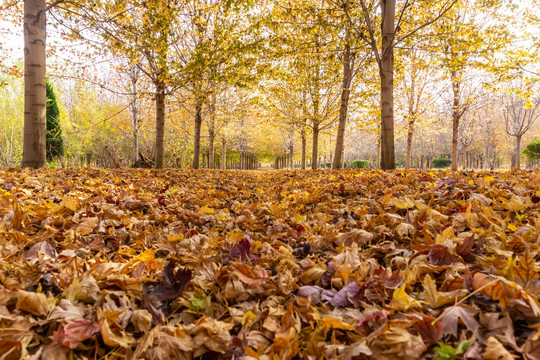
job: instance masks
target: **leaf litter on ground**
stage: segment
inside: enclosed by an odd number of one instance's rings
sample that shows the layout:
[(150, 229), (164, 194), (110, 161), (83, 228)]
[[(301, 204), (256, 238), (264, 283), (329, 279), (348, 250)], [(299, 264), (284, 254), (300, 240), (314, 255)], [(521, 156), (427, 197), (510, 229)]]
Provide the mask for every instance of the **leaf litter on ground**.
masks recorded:
[(531, 171), (487, 172), (341, 170), (337, 171), (282, 171), (106, 170), (88, 169), (0, 169), (0, 358), (5, 359), (196, 359), (324, 359), (511, 358), (540, 359), (540, 251), (540, 173)]

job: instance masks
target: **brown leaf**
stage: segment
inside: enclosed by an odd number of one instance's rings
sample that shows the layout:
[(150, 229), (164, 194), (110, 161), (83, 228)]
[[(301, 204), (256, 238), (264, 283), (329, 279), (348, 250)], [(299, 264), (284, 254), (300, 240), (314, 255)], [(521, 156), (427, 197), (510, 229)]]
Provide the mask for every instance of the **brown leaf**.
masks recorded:
[(257, 287), (263, 284), (265, 280), (268, 276), (267, 272), (263, 268), (258, 265), (254, 265), (253, 268), (246, 264), (239, 263), (235, 263), (231, 266), (233, 267), (233, 272), (238, 278), (242, 282), (249, 286)]
[(452, 306), (444, 310), (441, 318), (441, 322), (443, 325), (445, 335), (449, 333), (457, 337), (458, 335), (458, 329), (459, 321), (461, 320), (468, 330), (474, 331), (479, 328), (479, 324), (475, 317), (479, 310), (473, 310), (472, 308), (461, 306)]
[(21, 342), (17, 340), (7, 339), (0, 339), (0, 359), (5, 360), (19, 360), (22, 355), (22, 346)]
[(420, 335), (427, 346), (435, 343), (441, 339), (443, 335), (443, 328), (442, 324), (433, 317), (429, 315), (420, 314), (422, 320), (418, 320), (410, 330), (414, 335)]
[(428, 254), (428, 259), (430, 263), (436, 266), (443, 266), (452, 264), (454, 262), (460, 260), (457, 256), (451, 253), (445, 245), (439, 244), (434, 244), (430, 246), (430, 250)]
[(426, 275), (423, 282), (424, 290), (422, 294), (425, 301), (433, 308), (439, 308), (456, 302), (466, 295), (467, 291), (464, 289), (460, 289), (455, 291), (449, 292), (440, 292), (437, 290), (435, 281), (428, 275)]
[(483, 359), (490, 360), (514, 360), (517, 356), (512, 355), (509, 351), (505, 349), (503, 345), (494, 337), (490, 336), (487, 342), (485, 351), (483, 355)]
[(49, 314), (55, 307), (44, 294), (40, 293), (29, 292), (22, 290), (18, 290), (17, 301), (16, 307), (37, 316), (45, 316)]
[(371, 342), (370, 347), (373, 352), (376, 359), (387, 360), (394, 359), (415, 360), (421, 358), (423, 353), (427, 350), (421, 337), (410, 334), (407, 330), (399, 327), (390, 327), (388, 330), (377, 337)]
[(100, 324), (94, 322), (88, 319), (80, 319), (68, 322), (63, 328), (61, 324), (59, 327), (51, 337), (51, 339), (71, 349), (75, 349), (81, 342), (90, 338), (101, 329)]
[(527, 290), (534, 280), (538, 279), (539, 275), (535, 269), (535, 261), (528, 249), (525, 253), (518, 258), (518, 263), (512, 267), (512, 271), (515, 277), (517, 283)]

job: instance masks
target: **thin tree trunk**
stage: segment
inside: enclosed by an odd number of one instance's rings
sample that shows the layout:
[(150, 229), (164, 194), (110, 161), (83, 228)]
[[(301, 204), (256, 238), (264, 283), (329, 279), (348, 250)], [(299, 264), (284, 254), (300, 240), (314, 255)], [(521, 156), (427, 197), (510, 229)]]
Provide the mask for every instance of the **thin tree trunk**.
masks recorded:
[(408, 127), (407, 137), (406, 154), (405, 165), (405, 169), (410, 169), (412, 145), (414, 130), (414, 114), (410, 112), (409, 116)]
[(165, 117), (165, 84), (162, 80), (158, 80), (156, 84), (156, 143), (155, 147), (156, 151), (155, 156), (155, 168), (159, 169), (163, 168), (164, 156), (164, 139)]
[(13, 145), (14, 127), (14, 121), (12, 118), (11, 123), (10, 137), (9, 154), (9, 164), (10, 166), (14, 163), (12, 163), (13, 157)]
[(22, 167), (40, 168), (46, 166), (46, 16), (45, 12), (46, 6), (45, 0), (24, 0), (24, 51), (25, 55), (24, 62), (25, 95), (24, 102), (24, 130)]
[(132, 115), (132, 126), (134, 146), (133, 163), (135, 164), (139, 159), (139, 139), (138, 135), (139, 125), (138, 117), (137, 96), (138, 91), (137, 87), (138, 75), (137, 67), (133, 67), (133, 68), (130, 74), (131, 75), (133, 100), (131, 105)]
[(344, 150), (344, 138), (347, 118), (348, 104), (352, 79), (351, 54), (350, 45), (348, 41), (348, 36), (346, 36), (346, 41), (343, 56), (343, 69), (342, 90), (338, 124), (338, 130), (336, 139), (335, 154), (334, 160), (332, 166), (333, 169), (338, 169), (342, 167), (342, 162)]
[(451, 70), (451, 77), (453, 93), (452, 121), (452, 160), (451, 169), (455, 171), (458, 169), (458, 144), (459, 126), (461, 114), (460, 103), (460, 73), (456, 70)]
[(319, 123), (314, 121), (313, 125), (313, 129), (312, 127), (313, 133), (312, 158), (312, 169), (315, 170), (318, 168), (319, 161), (317, 160), (319, 159), (318, 152), (319, 129)]
[(393, 86), (394, 58), (393, 48), (395, 13), (395, 0), (381, 0), (382, 22), (382, 44), (380, 72), (381, 88), (381, 163), (380, 165), (382, 169), (395, 169), (394, 139)]
[(516, 136), (516, 144), (515, 165), (516, 169), (520, 169), (520, 156), (521, 140), (522, 136)]
[(200, 147), (201, 126), (202, 122), (202, 104), (200, 100), (196, 97), (195, 112), (195, 118), (194, 141), (194, 146), (193, 165), (193, 169), (199, 169)]
[(210, 123), (208, 127), (209, 137), (209, 162), (208, 164), (210, 169), (215, 169), (215, 149), (214, 145), (215, 135), (215, 128), (216, 106), (216, 99), (214, 94), (210, 108), (211, 112), (210, 117)]
[(290, 167), (294, 169), (294, 145), (291, 143), (289, 150), (290, 166)]
[(226, 170), (226, 139), (224, 136), (222, 139), (222, 153), (221, 168), (222, 170)]
[(301, 135), (302, 146), (301, 165), (301, 169), (305, 170), (306, 168), (306, 151), (307, 143), (306, 134), (305, 125), (302, 126)]
[[(381, 137), (378, 137), (377, 142), (377, 147), (376, 164), (376, 168), (380, 168), (381, 160)], [(379, 128), (380, 130), (380, 127)]]
[(215, 166), (215, 148), (214, 144), (215, 140), (215, 134), (214, 129), (209, 129), (209, 168), (214, 170)]

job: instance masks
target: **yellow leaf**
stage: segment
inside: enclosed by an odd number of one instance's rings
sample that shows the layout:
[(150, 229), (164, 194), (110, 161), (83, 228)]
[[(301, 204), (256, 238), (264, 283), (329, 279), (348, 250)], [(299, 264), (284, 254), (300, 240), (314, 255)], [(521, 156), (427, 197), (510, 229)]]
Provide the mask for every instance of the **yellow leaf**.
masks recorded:
[(138, 255), (140, 256), (135, 257), (134, 260), (144, 262), (148, 261), (149, 259), (153, 259), (154, 257), (154, 251), (150, 249), (149, 250), (143, 251)]
[(418, 308), (422, 308), (422, 303), (419, 301), (414, 299), (408, 295), (405, 291), (406, 284), (404, 284), (399, 288), (394, 290), (393, 296), (391, 301), (389, 305), (390, 309), (397, 311), (407, 311), (410, 309)]
[(423, 284), (424, 288), (423, 297), (429, 305), (433, 308), (439, 308), (457, 301), (462, 297), (466, 296), (467, 292), (465, 289), (460, 289), (454, 292), (439, 292), (436, 287), (436, 283), (434, 279), (432, 279), (430, 275), (426, 275), (424, 279)]
[(105, 344), (111, 347), (114, 347), (118, 346), (126, 348), (131, 347), (135, 341), (132, 337), (126, 335), (122, 328), (115, 324), (107, 318), (103, 318), (100, 322), (101, 327), (100, 331)]
[(485, 351), (482, 358), (489, 360), (512, 360), (515, 358), (494, 336), (490, 336), (487, 342)]
[(69, 195), (65, 195), (67, 196), (64, 196), (61, 205), (74, 212), (77, 210), (78, 204), (78, 199), (73, 196)]
[(207, 206), (208, 205), (205, 205), (199, 209), (198, 214), (201, 215), (210, 215), (215, 214), (215, 211)]
[(515, 232), (517, 229), (517, 227), (513, 224), (508, 224), (508, 229)]
[(29, 292), (22, 290), (18, 291), (16, 307), (17, 308), (37, 316), (45, 316), (49, 314), (55, 307), (47, 298), (43, 293), (39, 293)]
[(248, 311), (243, 315), (241, 324), (243, 325), (247, 324), (249, 326), (255, 320), (257, 316), (253, 313), (250, 311)]
[(323, 333), (325, 337), (328, 332), (328, 331), (332, 329), (349, 330), (355, 330), (355, 328), (351, 325), (343, 321), (343, 319), (339, 317), (335, 316), (325, 316), (318, 321), (318, 326), (322, 327)]
[(394, 198), (392, 202), (394, 206), (395, 206), (399, 209), (403, 209), (401, 210), (413, 208), (415, 205), (414, 201), (409, 197), (407, 196), (399, 198), (395, 199)]

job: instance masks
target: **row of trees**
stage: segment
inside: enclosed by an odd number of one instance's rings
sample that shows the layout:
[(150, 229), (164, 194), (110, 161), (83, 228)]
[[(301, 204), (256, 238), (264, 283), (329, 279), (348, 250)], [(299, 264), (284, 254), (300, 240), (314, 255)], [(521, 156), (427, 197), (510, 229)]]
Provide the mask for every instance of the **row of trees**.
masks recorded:
[[(538, 116), (533, 52), (538, 50), (538, 42), (527, 43), (530, 53), (524, 53), (515, 43), (515, 34), (508, 31), (508, 24), (517, 18), (504, 1), (475, 2), (463, 0), (403, 1), (333, 0), (248, 3), (240, 1), (94, 1), (73, 3), (58, 0), (48, 5), (42, 0), (25, 0), (25, 32), (25, 130), (23, 165), (37, 167), (45, 165), (44, 114), (41, 90), (45, 77), (45, 14), (49, 11), (68, 39), (84, 41), (84, 57), (105, 54), (113, 57), (105, 66), (93, 67), (93, 79), (80, 69), (70, 75), (89, 80), (118, 94), (115, 100), (131, 112), (132, 161), (136, 162), (141, 152), (141, 131), (145, 117), (143, 107), (155, 113), (154, 144), (145, 150), (154, 154), (156, 168), (164, 166), (166, 128), (174, 117), (182, 118), (182, 136), (168, 145), (192, 155), (191, 167), (198, 169), (201, 157), (201, 137), (205, 146), (206, 167), (216, 167), (216, 151), (227, 157), (227, 144), (240, 156), (251, 153), (282, 157), (287, 153), (289, 163), (294, 163), (295, 149), (300, 148), (300, 165), (303, 169), (311, 157), (311, 168), (317, 168), (320, 162), (321, 136), (332, 139), (333, 150), (324, 150), (336, 169), (342, 166), (353, 133), (373, 138), (377, 148), (374, 162), (384, 169), (395, 168), (401, 139), (406, 139), (403, 167), (412, 167), (414, 154), (425, 146), (429, 126), (451, 119), (451, 131), (440, 135), (447, 140), (451, 132), (450, 154), (453, 168), (471, 164), (478, 139), (473, 130), (490, 119), (488, 130), (499, 131), (504, 122), (507, 135), (516, 138), (516, 155), (520, 150), (522, 137), (533, 127)], [(484, 151), (485, 164), (502, 148), (492, 142)], [(424, 163), (426, 153), (416, 157), (416, 166)], [(513, 165), (519, 166), (519, 156), (514, 155)], [(446, 141), (438, 141), (440, 153)]]

